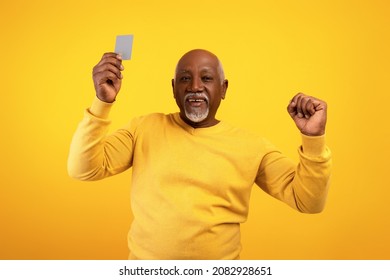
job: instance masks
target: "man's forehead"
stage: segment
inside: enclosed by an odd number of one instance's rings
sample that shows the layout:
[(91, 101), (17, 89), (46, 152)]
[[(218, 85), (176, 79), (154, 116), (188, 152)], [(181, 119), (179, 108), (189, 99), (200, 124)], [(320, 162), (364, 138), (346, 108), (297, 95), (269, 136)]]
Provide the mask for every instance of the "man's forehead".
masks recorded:
[(223, 71), (221, 63), (216, 55), (206, 50), (200, 49), (195, 49), (184, 54), (178, 62), (176, 66), (175, 73), (176, 75), (182, 73), (194, 73), (198, 72), (199, 73), (203, 72), (216, 73), (221, 73), (221, 79), (224, 79)]

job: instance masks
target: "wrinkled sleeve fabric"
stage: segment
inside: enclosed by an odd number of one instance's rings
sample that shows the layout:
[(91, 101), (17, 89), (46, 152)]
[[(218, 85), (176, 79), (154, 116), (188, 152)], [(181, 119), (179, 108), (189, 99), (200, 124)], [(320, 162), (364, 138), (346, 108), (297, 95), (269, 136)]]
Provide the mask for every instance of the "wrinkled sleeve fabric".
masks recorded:
[(324, 208), (328, 192), (331, 172), (331, 153), (329, 149), (325, 144), (325, 135), (313, 137), (302, 134), (302, 145), (298, 148), (299, 157), (299, 161), (298, 165), (275, 149), (271, 149), (262, 159), (255, 182), (259, 187), (272, 196), (286, 203), (293, 208), (304, 213), (320, 213)]
[(127, 129), (120, 129), (109, 135), (108, 134), (109, 126), (111, 122), (108, 118), (113, 103), (106, 103), (101, 101), (95, 97), (91, 107), (85, 110), (84, 117), (78, 126), (73, 136), (70, 147), (67, 166), (69, 175), (74, 178), (81, 180), (99, 180), (122, 172), (131, 167), (132, 161), (134, 142), (134, 138), (131, 132)]

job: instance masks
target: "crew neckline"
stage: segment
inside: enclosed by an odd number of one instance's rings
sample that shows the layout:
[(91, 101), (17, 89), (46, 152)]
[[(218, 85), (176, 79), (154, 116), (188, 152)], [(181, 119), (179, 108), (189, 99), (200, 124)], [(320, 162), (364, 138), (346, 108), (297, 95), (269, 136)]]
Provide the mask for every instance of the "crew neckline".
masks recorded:
[(193, 135), (212, 134), (225, 130), (226, 126), (226, 124), (222, 121), (220, 121), (216, 124), (212, 126), (206, 127), (195, 128), (191, 126), (182, 120), (182, 119), (179, 112), (175, 112), (177, 113), (170, 114), (173, 116), (173, 120), (182, 128), (189, 133)]

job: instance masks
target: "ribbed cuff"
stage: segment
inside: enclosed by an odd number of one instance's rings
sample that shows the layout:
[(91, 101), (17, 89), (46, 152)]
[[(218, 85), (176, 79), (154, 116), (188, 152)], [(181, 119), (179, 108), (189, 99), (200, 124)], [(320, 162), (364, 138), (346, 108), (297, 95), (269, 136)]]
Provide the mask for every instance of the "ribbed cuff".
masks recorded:
[(318, 156), (322, 155), (325, 151), (326, 147), (325, 142), (325, 135), (317, 136), (309, 136), (302, 134), (302, 145), (303, 153), (308, 156)]
[(113, 106), (113, 103), (109, 103), (101, 101), (101, 100), (96, 97), (95, 97), (91, 106), (89, 110), (91, 114), (98, 118), (107, 119), (112, 106)]

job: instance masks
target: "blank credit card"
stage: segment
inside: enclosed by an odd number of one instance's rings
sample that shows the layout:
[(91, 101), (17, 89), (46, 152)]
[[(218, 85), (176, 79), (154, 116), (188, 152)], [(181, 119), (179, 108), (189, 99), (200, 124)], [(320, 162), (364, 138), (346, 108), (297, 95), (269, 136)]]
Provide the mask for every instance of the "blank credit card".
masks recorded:
[(130, 35), (118, 35), (116, 38), (115, 53), (120, 54), (121, 54), (123, 60), (129, 60), (131, 59), (132, 49), (133, 40), (133, 36), (132, 34)]

